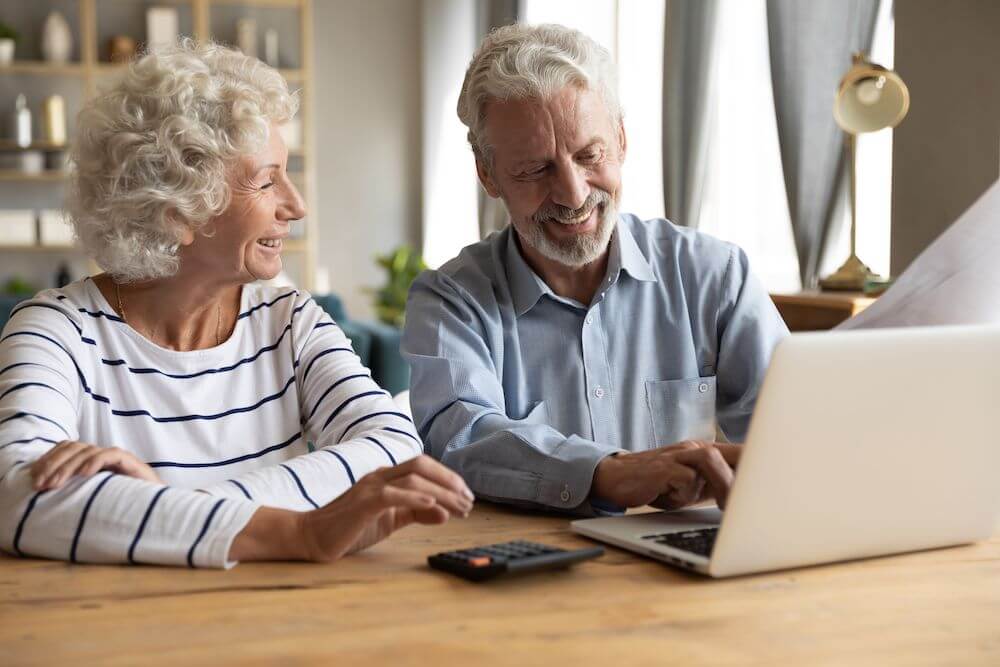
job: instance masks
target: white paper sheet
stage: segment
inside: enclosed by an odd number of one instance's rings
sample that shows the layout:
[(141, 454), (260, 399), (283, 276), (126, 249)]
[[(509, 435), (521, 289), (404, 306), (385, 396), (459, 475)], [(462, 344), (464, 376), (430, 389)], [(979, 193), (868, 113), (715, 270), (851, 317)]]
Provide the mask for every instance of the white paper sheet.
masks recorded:
[(858, 315), (843, 322), (837, 329), (878, 328), (936, 325), (1000, 323), (1000, 180), (989, 188), (970, 208), (919, 256), (878, 300)]

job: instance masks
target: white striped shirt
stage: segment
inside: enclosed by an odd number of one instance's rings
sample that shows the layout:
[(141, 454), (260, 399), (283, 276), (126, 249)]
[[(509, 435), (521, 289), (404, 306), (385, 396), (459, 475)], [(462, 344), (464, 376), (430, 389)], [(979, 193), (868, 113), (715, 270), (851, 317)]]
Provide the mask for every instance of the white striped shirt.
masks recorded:
[[(410, 420), (373, 381), (341, 330), (307, 294), (291, 289), (244, 285), (236, 327), (228, 340), (211, 349), (181, 352), (161, 348), (122, 322), (90, 278), (57, 290), (47, 290), (15, 308), (0, 338), (0, 548), (10, 553), (82, 562), (136, 562), (225, 568), (230, 545), (259, 505), (306, 511), (330, 502), (368, 472), (417, 456), (422, 448)], [(166, 486), (104, 471), (86, 479), (75, 477), (58, 490), (34, 491), (29, 465), (60, 441), (69, 439), (128, 450), (153, 467)]]

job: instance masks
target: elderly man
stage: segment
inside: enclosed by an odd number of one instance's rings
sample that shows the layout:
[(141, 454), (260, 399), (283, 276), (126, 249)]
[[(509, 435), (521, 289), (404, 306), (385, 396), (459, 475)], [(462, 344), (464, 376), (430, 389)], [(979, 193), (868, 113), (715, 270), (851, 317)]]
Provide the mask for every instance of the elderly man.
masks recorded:
[(488, 35), (468, 68), (457, 108), (472, 146), (479, 178), (489, 195), (503, 199), (512, 225), (469, 248), (439, 269), (422, 274), (411, 289), (403, 348), (413, 372), (411, 400), (416, 425), (430, 453), (461, 474), (478, 497), (583, 514), (649, 504), (670, 508), (712, 496), (723, 506), (739, 454), (737, 445), (713, 444), (717, 422), (729, 441), (742, 441), (771, 351), (788, 331), (737, 247), (660, 219), (646, 221), (618, 211), (626, 139), (616, 93), (614, 66), (607, 52), (583, 34), (563, 27), (513, 25)]

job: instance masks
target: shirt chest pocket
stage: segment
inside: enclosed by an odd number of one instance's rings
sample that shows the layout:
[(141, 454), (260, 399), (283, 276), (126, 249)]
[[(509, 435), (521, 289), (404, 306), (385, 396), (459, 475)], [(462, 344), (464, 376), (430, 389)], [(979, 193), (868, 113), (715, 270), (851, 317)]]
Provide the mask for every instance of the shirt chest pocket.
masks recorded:
[(716, 376), (674, 380), (651, 380), (646, 382), (646, 398), (652, 426), (654, 446), (664, 446), (687, 440), (715, 440), (716, 430), (715, 408), (716, 402)]

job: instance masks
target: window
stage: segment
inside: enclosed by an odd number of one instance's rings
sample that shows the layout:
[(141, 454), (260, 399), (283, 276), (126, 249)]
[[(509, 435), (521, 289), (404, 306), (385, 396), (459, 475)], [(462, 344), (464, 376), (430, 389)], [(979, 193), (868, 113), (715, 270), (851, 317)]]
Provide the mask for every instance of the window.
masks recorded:
[(662, 158), (662, 77), (665, 0), (592, 0), (573, 2), (562, 0), (527, 0), (525, 4), (525, 23), (557, 23), (580, 30), (608, 49), (618, 66), (618, 90), (628, 142), (627, 156), (623, 169), (622, 210), (636, 214), (641, 218), (663, 217), (664, 213)]
[[(765, 0), (721, 0), (715, 61), (718, 98), (711, 121), (708, 163), (699, 229), (743, 247), (750, 258), (753, 269), (770, 291), (797, 291), (801, 285), (784, 184), (771, 84)], [(623, 171), (622, 209), (644, 218), (664, 216), (662, 153), (662, 77), (665, 0), (522, 0), (523, 20), (529, 23), (558, 23), (584, 31), (610, 51), (619, 68), (619, 92), (628, 142), (628, 152)], [(858, 253), (874, 271), (887, 276), (889, 265), (892, 130), (860, 136), (858, 147)], [(893, 26), (891, 2), (880, 3), (871, 61), (893, 68)], [(844, 206), (834, 223), (821, 275), (831, 273), (848, 255), (850, 210)], [(442, 245), (454, 245), (451, 232), (442, 237)]]
[(709, 154), (699, 228), (712, 235), (739, 245), (747, 253), (753, 270), (769, 291), (797, 291), (801, 286), (784, 185), (771, 84), (765, 0), (729, 0), (721, 3), (717, 38), (718, 50), (714, 60), (717, 96), (709, 131)]
[[(859, 135), (857, 150), (857, 255), (876, 273), (888, 278), (890, 266), (892, 162), (893, 129), (888, 128), (877, 132)], [(870, 60), (889, 69), (894, 69), (894, 23), (891, 2), (880, 2)], [(845, 207), (842, 218), (834, 221), (840, 232), (835, 241), (830, 245), (821, 275), (826, 275), (836, 269), (850, 253), (850, 209)]]

